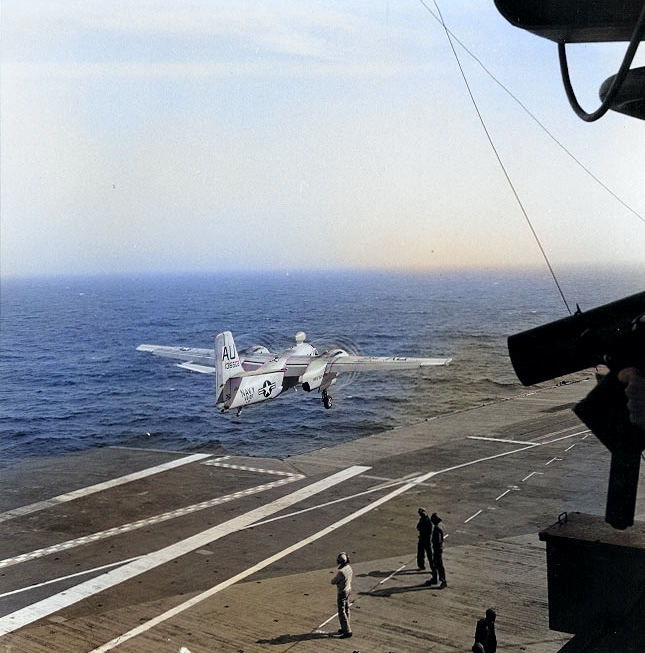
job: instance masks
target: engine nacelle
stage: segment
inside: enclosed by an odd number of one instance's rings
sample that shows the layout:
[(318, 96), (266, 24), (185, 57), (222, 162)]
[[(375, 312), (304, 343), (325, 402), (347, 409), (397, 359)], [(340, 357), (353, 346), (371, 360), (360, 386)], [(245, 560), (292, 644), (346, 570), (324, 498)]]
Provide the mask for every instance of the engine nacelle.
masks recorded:
[(230, 392), (230, 399), (222, 403), (217, 405), (217, 409), (224, 410), (238, 408), (272, 399), (276, 397), (282, 392), (283, 386), (284, 372), (273, 372), (275, 373), (260, 374), (231, 378), (229, 381), (231, 385)]
[(314, 359), (307, 367), (304, 373), (299, 377), (299, 381), (302, 385), (303, 390), (309, 392), (319, 388), (323, 382), (328, 361), (325, 359)]

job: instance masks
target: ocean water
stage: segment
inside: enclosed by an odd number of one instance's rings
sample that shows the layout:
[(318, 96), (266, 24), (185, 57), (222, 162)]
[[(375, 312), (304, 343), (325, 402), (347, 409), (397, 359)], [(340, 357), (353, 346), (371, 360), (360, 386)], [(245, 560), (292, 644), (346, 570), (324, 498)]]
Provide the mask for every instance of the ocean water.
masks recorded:
[[(286, 457), (527, 392), (516, 379), (506, 351), (506, 336), (568, 315), (549, 273), (474, 271), (416, 274), (368, 272), (305, 272), (159, 276), (77, 277), (3, 280), (0, 289), (0, 462), (5, 465), (28, 456), (49, 456), (101, 446), (125, 446), (190, 452), (219, 447), (236, 454)], [(363, 374), (333, 387), (334, 407), (325, 411), (316, 393), (291, 392), (274, 401), (245, 409), (239, 417), (215, 411), (213, 377), (179, 369), (171, 361), (135, 351), (140, 343), (211, 347), (216, 332), (232, 330), (239, 348), (259, 342), (273, 349), (290, 346), (297, 331), (305, 330), (308, 340), (322, 349), (334, 344), (368, 355), (453, 356), (451, 366), (398, 374)], [(641, 270), (569, 270), (559, 278), (571, 307), (592, 308), (644, 289), (645, 271)]]

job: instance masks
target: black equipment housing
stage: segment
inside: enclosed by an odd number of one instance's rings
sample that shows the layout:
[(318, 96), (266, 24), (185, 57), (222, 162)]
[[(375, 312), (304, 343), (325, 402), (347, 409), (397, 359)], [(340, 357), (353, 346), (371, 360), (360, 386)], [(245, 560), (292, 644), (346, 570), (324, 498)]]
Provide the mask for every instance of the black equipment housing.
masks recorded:
[(611, 372), (603, 376), (598, 375), (599, 383), (587, 396), (574, 407), (574, 412), (594, 433), (612, 454), (605, 520), (615, 528), (622, 529), (633, 526), (641, 455), (645, 447), (645, 430), (633, 424), (630, 420), (624, 388), (617, 378), (618, 371), (626, 367), (634, 367), (645, 373), (645, 291), (585, 312), (578, 310), (575, 315), (508, 337), (509, 354), (519, 380), (525, 385), (531, 385), (602, 364), (607, 366)]

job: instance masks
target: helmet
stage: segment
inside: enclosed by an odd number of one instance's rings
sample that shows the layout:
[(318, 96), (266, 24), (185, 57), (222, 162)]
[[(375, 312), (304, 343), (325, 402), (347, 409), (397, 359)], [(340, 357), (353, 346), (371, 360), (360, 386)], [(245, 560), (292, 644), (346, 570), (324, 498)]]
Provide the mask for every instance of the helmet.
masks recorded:
[(419, 508), (418, 510), (418, 514), (421, 516), (427, 515), (427, 513), (425, 509), (423, 508)]
[(437, 513), (433, 513), (431, 516), (431, 520), (435, 525), (440, 523), (442, 521), (440, 517), (439, 517)]
[(342, 552), (338, 554), (337, 559), (337, 564), (340, 565), (344, 565), (348, 563), (349, 563), (349, 559), (348, 555), (344, 552)]

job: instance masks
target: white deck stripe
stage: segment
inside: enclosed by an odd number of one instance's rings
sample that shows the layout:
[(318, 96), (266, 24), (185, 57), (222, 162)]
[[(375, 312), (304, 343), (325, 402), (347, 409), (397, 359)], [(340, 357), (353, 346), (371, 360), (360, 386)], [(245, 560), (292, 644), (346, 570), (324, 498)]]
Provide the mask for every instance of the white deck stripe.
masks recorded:
[(88, 544), (174, 519), (248, 496), (266, 491), (295, 481), (305, 477), (301, 475), (293, 475), (272, 482), (250, 488), (164, 513), (108, 529), (39, 549), (7, 559), (0, 560), (0, 569), (43, 557)]
[[(533, 443), (515, 450), (467, 462), (435, 472), (430, 472), (417, 477), (388, 495), (374, 502), (314, 535), (284, 550), (253, 567), (195, 597), (189, 601), (161, 615), (96, 649), (89, 653), (103, 653), (116, 647), (121, 643), (146, 631), (217, 593), (311, 542), (316, 540), (384, 503), (436, 475), (490, 460), (503, 457), (570, 438), (588, 432), (584, 431), (555, 439), (548, 442)], [(36, 604), (0, 619), (0, 636), (22, 627), (18, 625), (4, 631), (5, 622), (22, 612), (30, 610), (40, 604)], [(65, 606), (60, 606), (42, 615), (27, 621), (23, 625), (30, 623)], [(467, 523), (484, 511), (480, 510), (463, 522)], [(39, 603), (46, 603), (49, 599)], [(199, 548), (201, 544), (195, 547)]]
[[(339, 503), (386, 489), (391, 486), (400, 485), (410, 480), (413, 480), (419, 477), (420, 472), (414, 472), (398, 479), (388, 479), (385, 483), (368, 489), (361, 492), (324, 503), (276, 517), (274, 517), (253, 524), (254, 527), (291, 517)], [(440, 470), (430, 473), (430, 476), (423, 476), (426, 480), (432, 476), (436, 476), (444, 473), (453, 471), (460, 468), (480, 463), (521, 452), (530, 449), (551, 444), (563, 439), (567, 439), (576, 435), (580, 435), (580, 433), (576, 433), (546, 442), (538, 442), (530, 443), (522, 448), (466, 462), (456, 466)], [(379, 479), (381, 478), (365, 474), (362, 478)], [(522, 481), (524, 481), (534, 474), (543, 474), (540, 472), (533, 472)], [(515, 442), (518, 445), (523, 443)]]
[(294, 492), (177, 543), (146, 555), (135, 561), (19, 610), (0, 619), (0, 636), (7, 634), (96, 594), (169, 562), (185, 554), (205, 546), (218, 539), (244, 528), (249, 524), (264, 518), (269, 515), (278, 512), (365, 471), (371, 468), (364, 466), (352, 466)]
[(506, 443), (510, 444), (523, 445), (531, 445), (538, 444), (540, 443), (529, 441), (522, 441), (507, 439), (496, 438), (480, 436), (468, 436), (468, 439), (475, 440), (479, 440), (491, 442)]
[(83, 488), (45, 500), (10, 510), (0, 514), (0, 523), (17, 517), (26, 515), (86, 496), (153, 475), (178, 467), (211, 457), (211, 454), (194, 454), (189, 456), (178, 459), (153, 467), (149, 468), (91, 486)]
[(185, 602), (137, 627), (130, 631), (91, 651), (90, 653), (105, 653), (128, 640), (179, 614), (264, 568), (336, 530), (414, 487), (434, 476), (436, 472), (430, 472), (420, 476), (349, 515), (306, 538), (288, 547), (268, 558)]
[(70, 579), (99, 572), (100, 571), (117, 566), (126, 564), (134, 560), (138, 559), (139, 555), (128, 559), (104, 565), (72, 574), (56, 578), (29, 586), (21, 588), (1, 594), (0, 595), (0, 599), (9, 596), (34, 590), (35, 589), (49, 585), (63, 582)]

